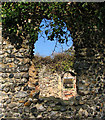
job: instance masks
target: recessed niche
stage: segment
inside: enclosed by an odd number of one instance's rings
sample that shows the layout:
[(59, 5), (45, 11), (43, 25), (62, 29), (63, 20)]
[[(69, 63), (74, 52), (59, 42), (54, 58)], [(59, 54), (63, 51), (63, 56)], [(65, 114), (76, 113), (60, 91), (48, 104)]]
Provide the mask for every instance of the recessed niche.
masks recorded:
[(73, 87), (73, 78), (64, 78), (64, 82), (63, 85), (64, 89), (69, 89), (67, 88), (72, 89)]
[(61, 92), (62, 95), (62, 99), (67, 100), (68, 100), (72, 97), (76, 95), (76, 77), (73, 72), (68, 71), (68, 72), (65, 73), (62, 78), (62, 91), (61, 89), (62, 93)]

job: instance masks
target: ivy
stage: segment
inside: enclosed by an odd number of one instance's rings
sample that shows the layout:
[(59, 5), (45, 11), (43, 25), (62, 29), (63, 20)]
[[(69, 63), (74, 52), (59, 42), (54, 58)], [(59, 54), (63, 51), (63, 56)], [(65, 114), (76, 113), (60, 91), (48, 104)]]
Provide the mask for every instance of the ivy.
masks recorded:
[[(77, 37), (77, 33), (82, 32), (84, 33), (84, 36), (90, 34), (90, 38), (91, 37), (96, 35), (96, 28), (99, 33), (100, 34), (104, 35), (104, 30), (105, 22), (104, 24), (105, 16), (105, 3), (87, 3), (79, 2), (81, 3), (71, 2), (72, 3), (64, 2), (18, 2), (3, 2), (2, 5), (2, 9), (3, 37), (8, 38), (6, 37), (12, 38), (13, 36), (17, 37), (18, 36), (21, 40), (24, 32), (24, 37), (25, 37), (29, 34), (30, 36), (29, 41), (34, 42), (38, 39), (37, 38), (38, 30), (40, 33), (40, 28), (39, 26), (43, 18), (45, 18), (49, 20), (51, 20), (55, 21), (50, 24), (51, 28), (52, 26), (52, 30), (51, 34), (49, 34), (49, 30), (46, 30), (45, 33), (48, 38), (48, 40), (54, 40), (54, 38), (57, 38), (57, 41), (61, 43), (67, 42), (69, 41), (67, 36), (65, 36), (65, 39), (62, 39), (62, 36), (67, 33), (63, 30), (67, 27), (71, 33), (73, 39)], [(46, 27), (48, 26), (47, 24)], [(95, 28), (93, 27), (96, 26)]]

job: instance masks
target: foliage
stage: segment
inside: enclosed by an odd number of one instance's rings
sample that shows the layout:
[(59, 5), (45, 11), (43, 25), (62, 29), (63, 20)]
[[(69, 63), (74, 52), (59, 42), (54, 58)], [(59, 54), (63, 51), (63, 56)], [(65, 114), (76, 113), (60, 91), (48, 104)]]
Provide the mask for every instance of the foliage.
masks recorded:
[[(92, 37), (97, 34), (101, 36), (104, 35), (104, 31), (105, 21), (104, 23), (105, 15), (105, 3), (96, 3), (72, 2), (44, 2), (46, 3), (40, 2), (24, 2), (26, 3), (20, 2), (6, 2), (2, 3), (2, 11), (3, 31), (3, 37), (8, 38), (11, 42), (16, 44), (20, 42), (19, 47), (21, 44), (24, 36), (25, 39), (28, 35), (29, 42), (31, 43), (35, 42), (38, 38), (38, 30), (40, 33), (40, 29), (39, 26), (43, 18), (49, 19), (49, 20), (53, 19), (54, 22), (53, 23), (51, 22), (50, 26), (52, 26), (52, 32), (49, 36), (48, 32), (50, 32), (47, 30), (45, 31), (46, 35), (48, 38), (48, 40), (54, 40), (54, 37), (58, 39), (56, 40), (61, 43), (68, 42), (68, 38), (62, 39), (63, 34), (65, 34), (65, 30), (64, 32), (65, 27), (67, 27), (69, 31), (70, 30), (72, 37), (73, 38), (77, 38), (77, 35), (81, 33), (84, 36), (90, 39), (90, 37)], [(64, 26), (64, 24), (65, 22), (67, 26)], [(99, 33), (95, 32), (98, 31)], [(15, 39), (15, 41), (12, 40)]]
[(59, 53), (54, 54), (53, 58), (49, 57), (51, 56), (43, 57), (39, 55), (35, 55), (33, 59), (34, 60), (32, 60), (35, 65), (35, 67), (41, 68), (43, 65), (48, 66), (46, 67), (47, 69), (45, 70), (52, 72), (56, 72), (61, 73), (62, 71), (66, 71), (70, 70), (70, 67), (72, 69), (73, 68), (74, 60), (75, 60), (74, 51), (72, 48), (71, 51), (67, 52)]

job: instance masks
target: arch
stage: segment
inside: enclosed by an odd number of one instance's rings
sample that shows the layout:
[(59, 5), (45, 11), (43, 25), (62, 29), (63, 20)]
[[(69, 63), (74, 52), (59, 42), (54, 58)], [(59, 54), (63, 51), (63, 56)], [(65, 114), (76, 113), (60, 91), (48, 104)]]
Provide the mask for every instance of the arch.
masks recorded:
[[(88, 6), (92, 7), (92, 11), (94, 12), (94, 9), (98, 7), (99, 11), (94, 18), (94, 16), (90, 19), (90, 13), (84, 12), (88, 14), (83, 14), (83, 18), (79, 17), (83, 13), (84, 9), (84, 8), (79, 9), (79, 12), (77, 8), (81, 5), (79, 4), (74, 3), (72, 7), (71, 8), (76, 6), (77, 13), (79, 13), (80, 14), (75, 14), (73, 13), (73, 17), (70, 17), (72, 13), (71, 13), (67, 11), (67, 15), (64, 19), (68, 26), (68, 29), (72, 31), (72, 35), (74, 39), (74, 43), (76, 54), (76, 59), (74, 67), (77, 74), (77, 90), (78, 95), (70, 100), (70, 103), (67, 108), (66, 109), (64, 103), (60, 102), (56, 103), (58, 106), (59, 104), (64, 105), (63, 109), (60, 108), (62, 107), (57, 106), (57, 108), (51, 108), (52, 112), (54, 110), (58, 111), (63, 112), (67, 109), (70, 113), (74, 112), (72, 114), (74, 118), (89, 119), (94, 117), (95, 118), (99, 119), (104, 118), (104, 96), (101, 94), (104, 94), (104, 59), (104, 38), (105, 40), (104, 31), (104, 15), (99, 18), (98, 16), (100, 12), (104, 13), (104, 8), (101, 9), (100, 5), (104, 6), (104, 4), (90, 4), (86, 5), (85, 3), (86, 9)], [(44, 101), (38, 98), (39, 102), (33, 98), (37, 98), (39, 93), (38, 94), (37, 88), (31, 88), (27, 86), (27, 84), (29, 76), (28, 72), (30, 64), (30, 54), (31, 56), (30, 51), (32, 51), (32, 48), (33, 42), (30, 43), (28, 39), (28, 34), (23, 35), (23, 40), (21, 44), (21, 49), (19, 46), (19, 40), (17, 43), (14, 39), (15, 46), (8, 41), (7, 42), (8, 36), (7, 39), (3, 38), (1, 42), (0, 40), (0, 45), (2, 46), (0, 54), (0, 66), (2, 67), (2, 71), (0, 67), (0, 86), (1, 84), (0, 95), (2, 96), (0, 100), (0, 106), (2, 109), (2, 113), (0, 117), (2, 118), (9, 117), (18, 117), (22, 118), (27, 117), (27, 118), (31, 116), (32, 117), (31, 115), (36, 116), (36, 111), (41, 111), (39, 112), (44, 113), (45, 109), (44, 105), (38, 106), (39, 104), (40, 103)], [(40, 23), (41, 18), (39, 21), (32, 20), (34, 21), (37, 28)], [(97, 25), (97, 23), (101, 23), (99, 21), (103, 22), (100, 25), (99, 29)], [(75, 21), (78, 19), (73, 19), (74, 16), (80, 20), (80, 22)], [(80, 106), (80, 105), (84, 106), (80, 109), (74, 106)], [(17, 38), (13, 35), (14, 38), (8, 38), (11, 39), (9, 40)], [(81, 21), (86, 21), (82, 24), (81, 25)], [(88, 110), (92, 110), (91, 114), (90, 111), (88, 114)], [(36, 40), (37, 38), (37, 29), (36, 32)], [(26, 110), (27, 107), (30, 107), (30, 109)], [(25, 113), (23, 113), (25, 112), (29, 110), (26, 115)], [(92, 31), (91, 29), (91, 25), (93, 26)], [(40, 15), (36, 16), (40, 18)], [(47, 17), (47, 15), (46, 15), (42, 17)], [(72, 23), (72, 29), (71, 26), (71, 21)], [(7, 102), (8, 98), (10, 100)], [(97, 109), (92, 109), (95, 107)], [(3, 28), (5, 28), (4, 25)], [(41, 13), (42, 14), (43, 10)], [(25, 20), (24, 23), (26, 22)], [(92, 24), (95, 23), (94, 25)], [(37, 105), (35, 104), (38, 103)], [(12, 112), (13, 114), (10, 113)], [(61, 114), (64, 115), (63, 113)]]
[(76, 76), (74, 72), (72, 71), (67, 71), (62, 75), (61, 76), (61, 87), (62, 85), (61, 89), (62, 99), (67, 100), (68, 100), (72, 97), (77, 95), (77, 91), (76, 88), (77, 90), (76, 85)]

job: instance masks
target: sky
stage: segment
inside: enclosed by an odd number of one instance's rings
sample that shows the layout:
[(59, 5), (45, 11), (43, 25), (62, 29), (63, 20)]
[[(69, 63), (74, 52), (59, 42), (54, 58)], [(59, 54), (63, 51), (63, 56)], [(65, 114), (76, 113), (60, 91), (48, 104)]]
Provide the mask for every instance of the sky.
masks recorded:
[[(68, 45), (70, 46), (67, 46), (65, 42), (64, 44), (57, 43), (57, 47), (56, 48), (55, 47), (56, 44), (56, 40), (53, 41), (47, 40), (47, 38), (44, 32), (45, 32), (46, 28), (45, 30), (45, 21), (48, 25), (50, 21), (51, 22), (52, 21), (46, 20), (46, 21), (43, 19), (40, 25), (40, 27), (43, 23), (44, 25), (41, 29), (42, 32), (39, 32), (38, 37), (38, 41), (36, 41), (36, 43), (34, 45), (35, 49), (34, 47), (34, 54), (38, 54), (44, 57), (48, 56), (52, 56), (51, 55), (53, 52), (57, 52), (58, 54), (58, 52), (62, 52), (63, 49), (63, 51), (69, 49), (72, 45), (73, 44), (72, 39), (70, 36), (69, 39)], [(49, 28), (50, 30), (50, 25), (47, 29)], [(69, 30), (68, 33), (69, 34), (70, 34)], [(67, 29), (66, 27), (65, 32)], [(43, 36), (44, 37), (41, 36), (42, 34)], [(54, 50), (54, 47), (55, 49), (55, 51)]]

